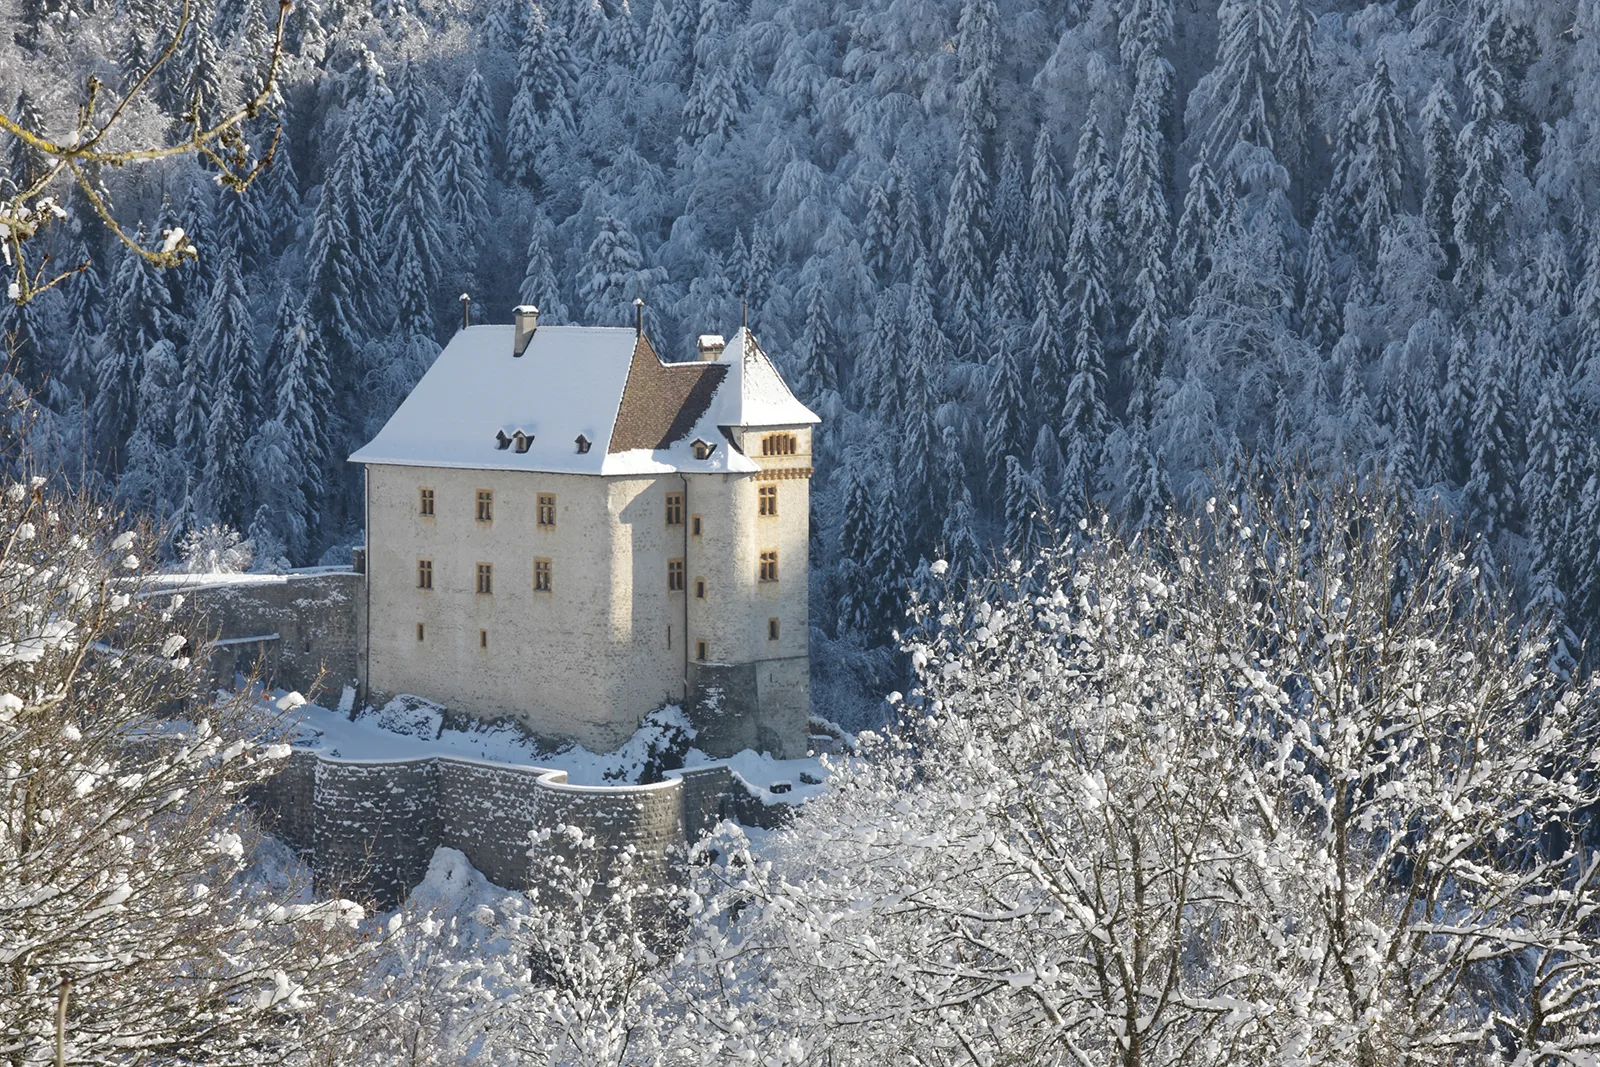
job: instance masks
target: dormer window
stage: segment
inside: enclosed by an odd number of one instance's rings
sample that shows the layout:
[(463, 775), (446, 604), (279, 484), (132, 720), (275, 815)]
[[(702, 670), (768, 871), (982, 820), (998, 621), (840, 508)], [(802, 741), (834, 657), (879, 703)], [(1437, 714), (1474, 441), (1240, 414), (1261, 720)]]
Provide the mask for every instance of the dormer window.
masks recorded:
[(533, 435), (527, 434), (519, 429), (514, 433), (513, 438), (516, 448), (516, 453), (526, 453), (529, 447), (534, 439)]
[(585, 454), (589, 452), (592, 442), (584, 435), (580, 434), (575, 440), (577, 454)]
[(502, 450), (506, 450), (513, 441), (502, 429), (497, 431), (495, 440), (497, 449)]
[(694, 457), (698, 460), (706, 460), (712, 457), (717, 445), (698, 438), (692, 442), (692, 446)]

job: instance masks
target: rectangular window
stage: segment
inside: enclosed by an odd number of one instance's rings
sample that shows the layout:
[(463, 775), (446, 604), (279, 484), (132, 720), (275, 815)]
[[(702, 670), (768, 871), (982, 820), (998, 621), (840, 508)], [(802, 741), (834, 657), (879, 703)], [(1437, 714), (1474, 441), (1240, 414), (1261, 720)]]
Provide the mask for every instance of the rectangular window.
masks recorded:
[(491, 595), (493, 591), (492, 570), (492, 564), (479, 562), (476, 569), (476, 593), (486, 595)]
[(702, 533), (702, 520), (700, 515), (695, 515), (691, 517), (691, 532), (693, 536), (699, 537)]
[(418, 642), (423, 642), (425, 638), (425, 628), (424, 623), (418, 622), (416, 625), (416, 638)]
[(476, 519), (480, 522), (491, 522), (493, 517), (493, 494), (491, 490), (479, 489), (476, 493)]
[(778, 618), (773, 617), (768, 619), (768, 641), (775, 641), (779, 639), (780, 629), (780, 623)]
[(697, 577), (695, 584), (695, 597), (698, 599), (705, 599), (706, 587), (705, 578)]
[(765, 485), (758, 488), (758, 509), (759, 515), (765, 517), (778, 515), (777, 487), (773, 485)]
[(432, 517), (435, 513), (434, 507), (435, 497), (433, 488), (419, 488), (419, 515)]
[(776, 550), (764, 550), (759, 553), (759, 581), (764, 582), (774, 582), (778, 580), (778, 554)]
[(419, 589), (429, 590), (433, 589), (433, 561), (428, 559), (419, 559), (417, 563), (417, 584)]
[(707, 658), (707, 642), (699, 639), (696, 643), (696, 660), (704, 662)]
[(479, 636), (481, 649), (487, 649), (487, 630), (480, 630)]
[(762, 440), (762, 455), (790, 455), (795, 454), (797, 447), (797, 441), (794, 434), (767, 434)]
[(679, 526), (683, 524), (684, 508), (682, 493), (667, 493), (666, 498), (665, 508), (666, 526)]
[(668, 577), (669, 591), (683, 591), (685, 584), (685, 564), (683, 559), (673, 559), (668, 561)]
[(537, 501), (537, 526), (545, 528), (553, 528), (556, 524), (556, 497), (552, 494), (538, 494)]
[(534, 591), (547, 592), (551, 591), (552, 568), (550, 559), (534, 559)]

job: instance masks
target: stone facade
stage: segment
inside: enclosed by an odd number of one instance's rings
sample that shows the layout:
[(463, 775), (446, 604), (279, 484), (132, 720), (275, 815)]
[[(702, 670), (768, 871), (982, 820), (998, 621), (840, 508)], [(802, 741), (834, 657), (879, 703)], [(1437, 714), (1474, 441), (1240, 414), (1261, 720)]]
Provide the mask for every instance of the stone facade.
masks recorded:
[(385, 908), (395, 906), (424, 876), (436, 846), (458, 848), (487, 879), (507, 889), (530, 889), (533, 838), (536, 831), (564, 824), (579, 826), (597, 839), (604, 857), (630, 845), (636, 848), (652, 884), (670, 884), (680, 878), (685, 849), (726, 818), (773, 826), (789, 809), (763, 806), (722, 764), (671, 771), (663, 782), (636, 786), (581, 787), (567, 784), (564, 771), (443, 757), (386, 761), (346, 760), (298, 749), (288, 757), (284, 769), (255, 790), (252, 799), (267, 829), (303, 854), (312, 868), (319, 889), (369, 898)]
[[(757, 433), (741, 443), (762, 468), (757, 472), (627, 477), (369, 464), (367, 570), (370, 593), (366, 691), (371, 704), (401, 692), (422, 695), (483, 719), (515, 719), (537, 737), (574, 740), (600, 752), (624, 742), (650, 710), (677, 700), (717, 712), (700, 716), (706, 751), (719, 756), (755, 746), (785, 758), (804, 755), (809, 708), (808, 573), (810, 426), (783, 428), (797, 443), (793, 453), (763, 457)], [(555, 523), (539, 524), (540, 496), (554, 496)], [(669, 566), (683, 560), (684, 589), (669, 589)], [(668, 495), (684, 498), (679, 522), (668, 525)], [(776, 552), (777, 578), (762, 580), (764, 552)], [(491, 518), (478, 519), (478, 493), (491, 493)], [(549, 590), (536, 589), (536, 565), (549, 564)], [(490, 567), (491, 593), (478, 593), (479, 567)], [(431, 491), (432, 515), (422, 514), (423, 489)], [(424, 588), (418, 575), (425, 560), (432, 587)]]
[(363, 673), (365, 576), (350, 570), (319, 569), (282, 575), (244, 575), (193, 580), (173, 575), (172, 583), (155, 587), (148, 595), (164, 597), (183, 595), (187, 609), (194, 610), (205, 630), (191, 637), (196, 648), (210, 643), (210, 666), (217, 685), (231, 688), (236, 674), (258, 673), (272, 684), (314, 697), (318, 692), (338, 694), (345, 685), (357, 684)]

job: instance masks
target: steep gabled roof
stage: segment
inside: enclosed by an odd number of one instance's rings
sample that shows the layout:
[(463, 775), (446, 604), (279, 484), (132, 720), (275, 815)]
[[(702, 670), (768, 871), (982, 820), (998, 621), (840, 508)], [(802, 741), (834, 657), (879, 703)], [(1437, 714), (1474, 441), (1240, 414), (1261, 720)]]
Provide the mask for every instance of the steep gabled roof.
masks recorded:
[[(795, 398), (747, 330), (740, 329), (718, 360), (663, 364), (648, 341), (628, 328), (539, 326), (522, 356), (513, 356), (514, 326), (489, 324), (460, 330), (375, 438), (350, 457), (352, 462), (610, 475), (652, 474), (676, 471), (754, 472), (756, 462), (725, 443), (697, 459), (693, 441), (724, 442), (723, 427), (804, 425), (821, 421)], [(592, 444), (584, 453), (575, 444), (580, 435)]]
[(656, 450), (665, 449), (686, 437), (709, 407), (728, 372), (727, 365), (716, 362), (662, 363), (647, 339), (641, 336), (636, 346), (608, 451), (613, 454), (637, 449)]

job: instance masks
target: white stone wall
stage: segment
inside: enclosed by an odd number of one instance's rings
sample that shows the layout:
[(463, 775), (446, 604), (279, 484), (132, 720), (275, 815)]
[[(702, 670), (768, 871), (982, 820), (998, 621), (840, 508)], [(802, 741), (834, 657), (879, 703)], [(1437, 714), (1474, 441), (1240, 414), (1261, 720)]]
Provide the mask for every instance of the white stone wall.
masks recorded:
[[(807, 553), (810, 483), (802, 476), (767, 482), (757, 475), (689, 475), (683, 527), (666, 526), (665, 495), (685, 490), (681, 476), (623, 478), (374, 465), (368, 468), (369, 689), (376, 693), (414, 692), (476, 717), (514, 717), (539, 736), (573, 739), (595, 750), (611, 749), (635, 729), (641, 716), (665, 701), (682, 699), (699, 640), (706, 640), (708, 662), (764, 665), (761, 699), (800, 724), (783, 747), (803, 749), (807, 690)], [(809, 428), (799, 428), (797, 455), (763, 459), (754, 430), (747, 453), (767, 468), (809, 468)], [(536, 523), (538, 493), (557, 495), (557, 526), (543, 530)], [(773, 547), (779, 551), (779, 582), (759, 582), (759, 552)], [(758, 485), (778, 487), (779, 515), (758, 516)], [(493, 564), (494, 590), (488, 597), (474, 592), (477, 562)], [(552, 560), (552, 590), (533, 590), (535, 558)], [(668, 560), (686, 558), (684, 592), (668, 591)], [(494, 520), (476, 521), (476, 490), (494, 491)], [(433, 590), (417, 588), (417, 560), (433, 559)], [(435, 516), (419, 516), (420, 487), (435, 490)], [(768, 640), (770, 617), (780, 618), (780, 638)], [(706, 597), (695, 598), (697, 577), (706, 579)], [(692, 516), (701, 516), (701, 536), (692, 536)], [(479, 648), (479, 630), (488, 632), (488, 648)], [(425, 626), (425, 640), (415, 639), (418, 622)]]

